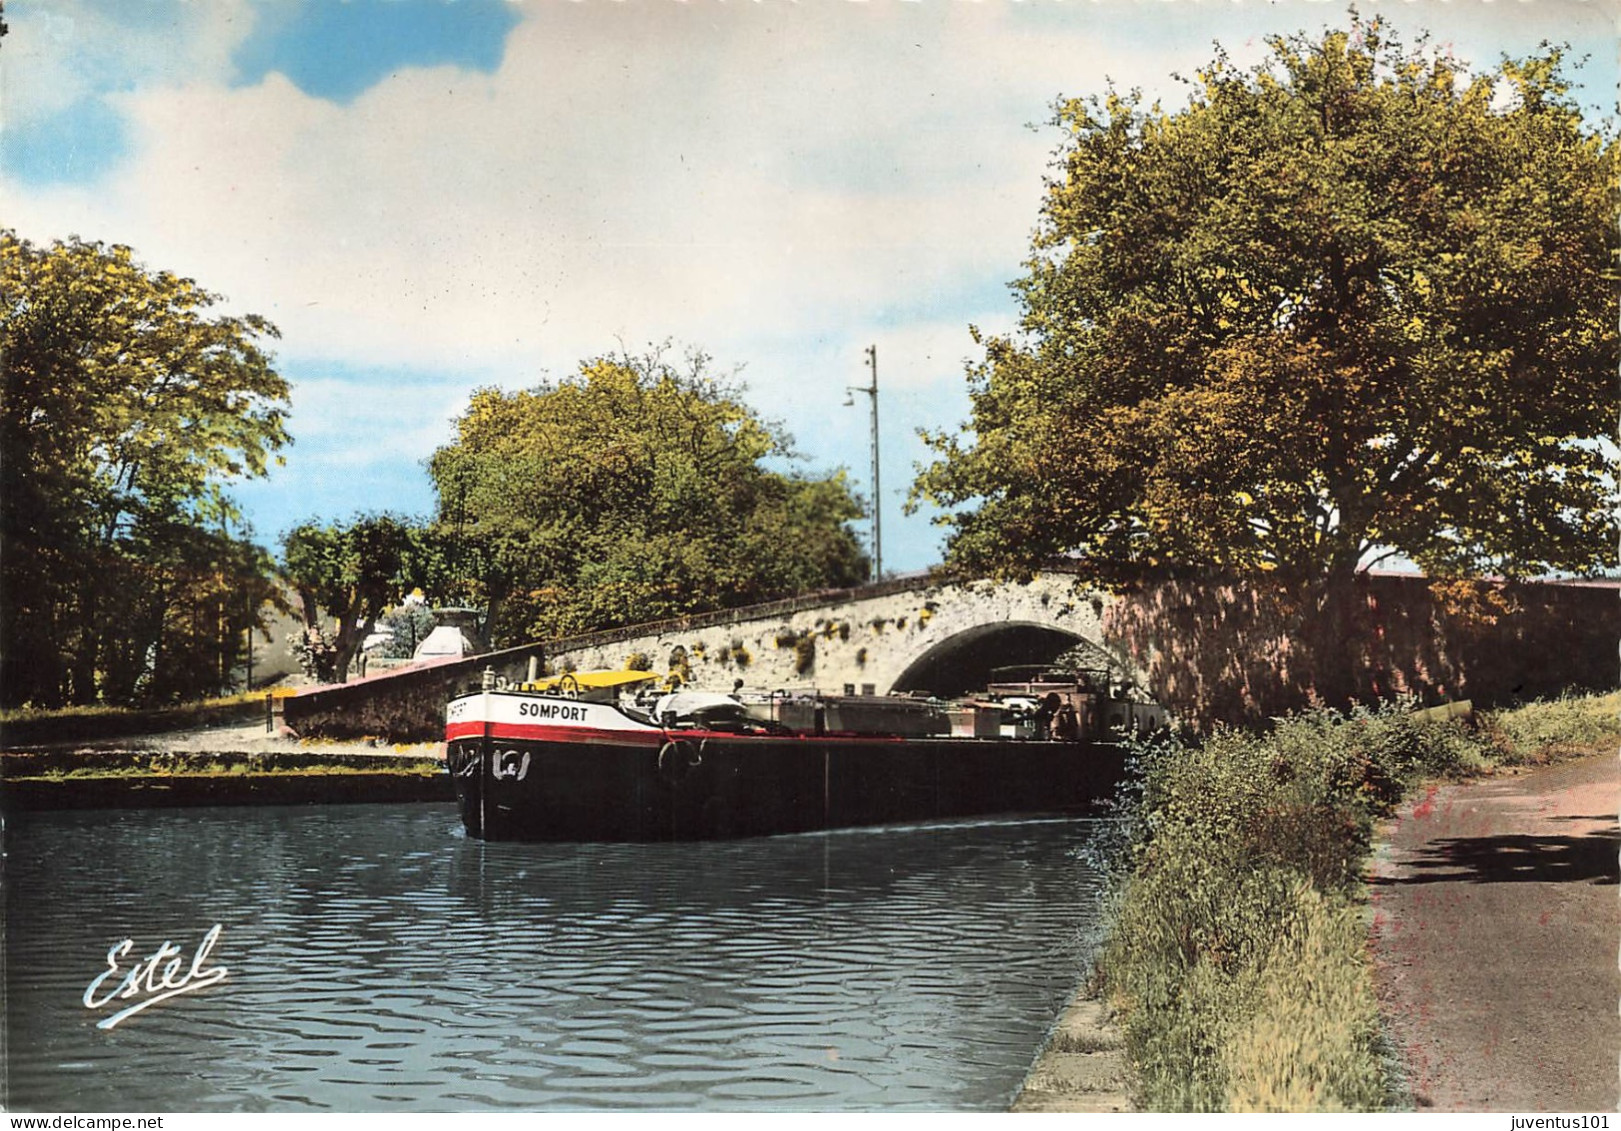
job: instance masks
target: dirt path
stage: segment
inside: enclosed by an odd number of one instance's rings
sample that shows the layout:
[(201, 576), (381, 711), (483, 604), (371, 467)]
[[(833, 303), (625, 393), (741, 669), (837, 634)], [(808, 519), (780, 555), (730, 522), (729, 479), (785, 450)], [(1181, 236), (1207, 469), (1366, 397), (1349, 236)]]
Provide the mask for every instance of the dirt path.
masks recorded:
[(237, 754), (288, 754), (346, 756), (406, 757), (443, 759), (442, 744), (436, 742), (395, 744), (378, 741), (350, 741), (304, 740), (268, 732), (262, 722), (118, 737), (18, 744), (16, 750), (31, 753), (136, 753)]
[(1434, 788), (1403, 807), (1376, 855), (1372, 881), (1373, 931), (1382, 1003), (1407, 1060), (1412, 1092), (1420, 1110), (1597, 1112), (1617, 1110), (1621, 1049), (1621, 986), (1617, 811), (1621, 801), (1621, 761), (1608, 754), (1479, 782)]

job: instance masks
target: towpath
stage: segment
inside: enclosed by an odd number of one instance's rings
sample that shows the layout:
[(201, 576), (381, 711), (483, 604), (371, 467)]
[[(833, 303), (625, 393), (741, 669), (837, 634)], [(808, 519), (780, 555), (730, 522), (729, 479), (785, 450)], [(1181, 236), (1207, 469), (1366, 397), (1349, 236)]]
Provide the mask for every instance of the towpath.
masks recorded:
[(1621, 761), (1613, 753), (1463, 784), (1430, 788), (1404, 805), (1376, 854), (1372, 877), (1373, 933), (1382, 1006), (1407, 1060), (1410, 1087), (1419, 1110), (1519, 1112), (1592, 1112), (1617, 1110), (1621, 1049), (1621, 972), (1617, 972), (1621, 929), (1617, 813), (1621, 798)]
[[(304, 740), (267, 731), (263, 723), (222, 726), (104, 738), (45, 741), (16, 745), (14, 750), (32, 753), (67, 752), (88, 754), (101, 753), (153, 754), (158, 753), (195, 754), (296, 754), (322, 756), (373, 756), (381, 758), (419, 758), (442, 759), (442, 744), (436, 742), (396, 744), (380, 741), (356, 741)], [(0, 742), (0, 748), (12, 753), (12, 744)]]

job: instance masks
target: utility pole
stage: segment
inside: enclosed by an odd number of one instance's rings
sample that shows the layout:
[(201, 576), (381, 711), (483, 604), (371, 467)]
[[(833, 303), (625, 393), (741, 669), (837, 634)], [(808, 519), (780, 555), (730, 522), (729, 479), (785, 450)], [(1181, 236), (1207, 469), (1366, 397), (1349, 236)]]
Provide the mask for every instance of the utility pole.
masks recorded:
[(853, 394), (857, 392), (865, 393), (870, 397), (871, 417), (871, 444), (872, 524), (872, 579), (875, 583), (882, 578), (881, 549), (881, 501), (879, 447), (878, 390), (876, 352), (876, 345), (871, 345), (865, 351), (870, 367), (871, 385), (847, 387), (846, 406), (854, 406)]

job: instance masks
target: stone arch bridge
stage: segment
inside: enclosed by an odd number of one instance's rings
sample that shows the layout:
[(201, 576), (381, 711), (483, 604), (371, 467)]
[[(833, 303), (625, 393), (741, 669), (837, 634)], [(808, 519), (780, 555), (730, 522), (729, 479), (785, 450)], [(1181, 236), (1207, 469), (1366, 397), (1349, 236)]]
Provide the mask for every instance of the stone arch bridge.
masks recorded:
[(925, 574), (741, 608), (533, 644), (301, 692), (284, 700), (285, 721), (300, 734), (429, 738), (442, 731), (445, 698), (477, 685), (486, 668), (506, 683), (521, 681), (534, 671), (641, 668), (679, 672), (688, 686), (725, 691), (739, 681), (752, 688), (868, 693), (926, 691), (945, 696), (982, 687), (995, 667), (1045, 663), (1075, 647), (1132, 699), (1151, 699), (1194, 725), (1255, 723), (1316, 702), (1337, 706), (1409, 695), (1427, 704), (1469, 698), (1478, 706), (1557, 694), (1569, 688), (1613, 689), (1616, 639), (1621, 633), (1621, 580), (1434, 583), (1418, 575), (1364, 574), (1336, 600), (1335, 663), (1327, 664), (1300, 636), (1300, 613), (1288, 590), (1259, 580), (1175, 580), (1117, 597), (1088, 587), (1059, 567), (1025, 582), (947, 581)]
[(643, 668), (680, 674), (688, 686), (728, 691), (738, 680), (754, 688), (797, 688), (868, 694), (915, 691), (952, 695), (984, 686), (995, 667), (1045, 663), (1078, 646), (1087, 658), (1085, 666), (1108, 671), (1115, 686), (1142, 686), (1144, 675), (1104, 643), (1103, 618), (1113, 597), (1081, 586), (1071, 575), (1048, 571), (1023, 584), (981, 580), (949, 584), (922, 574), (892, 579), (877, 584), (551, 642), (544, 647), (548, 671)]
[(309, 689), (281, 701), (283, 720), (299, 734), (338, 737), (377, 735), (424, 740), (443, 733), (443, 704), (449, 696), (477, 686), (486, 670), (493, 671), (499, 685), (519, 683), (540, 673), (634, 668), (679, 674), (688, 688), (730, 691), (738, 681), (753, 689), (862, 694), (921, 691), (947, 696), (984, 687), (995, 667), (1045, 663), (1078, 646), (1087, 657), (1086, 668), (1105, 671), (1116, 690), (1147, 687), (1141, 671), (1103, 641), (1103, 620), (1114, 597), (1082, 587), (1072, 575), (1051, 571), (1022, 584), (989, 581), (945, 582), (925, 573), (849, 589), (823, 591), (768, 603), (529, 644), (461, 659), (396, 670), (343, 684)]

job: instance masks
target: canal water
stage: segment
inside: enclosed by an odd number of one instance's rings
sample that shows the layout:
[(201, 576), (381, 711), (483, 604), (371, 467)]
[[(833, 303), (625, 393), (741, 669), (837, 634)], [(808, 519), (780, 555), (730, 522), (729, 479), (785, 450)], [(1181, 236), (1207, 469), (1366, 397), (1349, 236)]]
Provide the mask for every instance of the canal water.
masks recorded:
[[(424, 804), (23, 814), (5, 828), (6, 1105), (11, 1111), (1004, 1110), (1084, 967), (1094, 941), (1101, 884), (1082, 856), (1096, 825), (1084, 820), (1010, 820), (678, 845), (490, 845), (464, 837), (451, 806)], [(198, 945), (212, 926), (221, 927), (190, 988), (101, 1029), (97, 1023), (188, 975)], [(150, 987), (107, 1003), (131, 967), (172, 942)], [(125, 938), (130, 946), (86, 1007), (86, 990)]]

